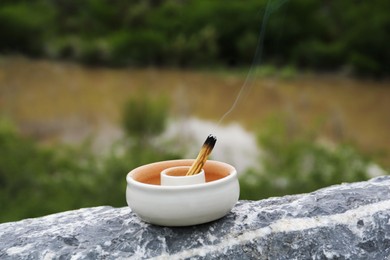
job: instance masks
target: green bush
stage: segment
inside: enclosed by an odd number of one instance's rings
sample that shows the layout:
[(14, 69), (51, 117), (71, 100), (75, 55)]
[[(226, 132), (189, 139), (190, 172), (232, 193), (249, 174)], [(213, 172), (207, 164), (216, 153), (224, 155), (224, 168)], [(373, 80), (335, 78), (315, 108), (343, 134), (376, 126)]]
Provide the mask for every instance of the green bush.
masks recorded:
[(326, 147), (317, 143), (313, 135), (307, 134), (298, 137), (294, 137), (286, 131), (284, 126), (280, 121), (273, 125), (269, 126), (264, 133), (260, 134), (259, 139), (259, 144), (262, 150), (262, 157), (260, 161), (261, 169), (260, 171), (251, 170), (240, 176), (241, 194), (241, 199), (259, 199), (268, 197), (310, 192), (320, 188), (344, 182), (349, 182), (362, 181), (368, 179), (366, 171), (369, 163), (369, 160), (360, 154), (351, 145), (343, 144), (332, 147)]
[(150, 138), (157, 135), (162, 133), (166, 126), (168, 115), (168, 106), (167, 99), (161, 98), (153, 98), (144, 94), (143, 95), (131, 98), (125, 103), (123, 111), (124, 111), (122, 121), (124, 130), (126, 134), (142, 144), (147, 144)]
[(317, 40), (308, 40), (301, 43), (297, 45), (295, 49), (294, 58), (295, 63), (303, 65), (307, 67), (313, 67), (319, 69), (326, 70), (330, 70), (335, 68), (340, 67), (345, 64), (345, 55), (346, 51), (345, 47), (342, 43), (338, 42), (332, 43), (328, 43)]
[(269, 64), (265, 65), (264, 65), (256, 67), (255, 68), (254, 72), (256, 76), (263, 77), (279, 77), (282, 79), (287, 80), (293, 78), (298, 74), (297, 69), (296, 67), (292, 65), (280, 67), (277, 67), (273, 65)]
[(375, 60), (366, 55), (358, 53), (352, 52), (348, 58), (349, 65), (351, 66), (355, 74), (363, 76), (372, 75), (376, 75), (378, 76), (382, 74), (381, 71), (381, 67), (378, 61)]
[(260, 77), (272, 77), (277, 75), (278, 71), (278, 70), (275, 66), (271, 65), (264, 65), (257, 67), (255, 70), (255, 74)]
[(64, 147), (58, 150), (45, 148), (39, 146), (31, 140), (21, 137), (10, 125), (6, 120), (0, 119), (0, 165), (0, 203), (2, 206), (2, 214), (0, 214), (0, 222), (5, 221), (37, 216), (74, 208), (84, 205), (85, 198), (84, 196), (90, 185), (93, 180), (91, 173), (95, 172), (95, 164), (90, 156), (86, 156), (82, 149), (77, 151), (68, 149)]
[(4, 5), (0, 5), (0, 31), (1, 35), (0, 50), (10, 52), (20, 51), (32, 55), (37, 55), (42, 53), (45, 41), (50, 35), (52, 31), (49, 25), (53, 24), (55, 12), (50, 6), (44, 4), (36, 3), (21, 2), (11, 4), (11, 3)]
[[(256, 47), (260, 47), (255, 63), (273, 64), (280, 67), (290, 63), (303, 68), (332, 71), (348, 66), (358, 75), (381, 76), (389, 76), (390, 66), (390, 48), (386, 47), (390, 40), (388, 30), (390, 19), (387, 11), (390, 7), (390, 2), (381, 0), (363, 1), (358, 2), (351, 0), (329, 2), (304, 0), (250, 0), (243, 2), (230, 0), (150, 1), (125, 1), (91, 0), (84, 1), (44, 0), (5, 0), (0, 2), (0, 30), (2, 37), (0, 44), (0, 52), (19, 52), (30, 55), (48, 55), (52, 57), (64, 57), (91, 64), (104, 64), (118, 66), (146, 66), (150, 65), (167, 66), (247, 66), (251, 64), (255, 53)], [(66, 41), (61, 43), (61, 39), (71, 37), (79, 41)], [(264, 34), (264, 41), (258, 41), (259, 34)], [(262, 21), (265, 16), (268, 20)]]
[(286, 66), (282, 68), (281, 68), (280, 72), (280, 76), (281, 78), (286, 80), (291, 79), (297, 76), (298, 72), (295, 66), (289, 65), (290, 66)]
[(126, 206), (125, 191), (126, 183), (125, 178), (128, 172), (138, 166), (157, 161), (180, 158), (180, 155), (172, 153), (168, 150), (157, 147), (149, 140), (164, 130), (168, 107), (165, 102), (158, 99), (151, 99), (144, 97), (140, 102), (131, 99), (124, 110), (124, 118), (130, 121), (125, 124), (127, 136), (113, 145), (111, 151), (106, 155), (96, 155), (92, 150), (89, 141), (73, 148), (59, 144), (52, 148), (46, 148), (41, 146), (29, 139), (20, 136), (10, 122), (0, 118), (0, 203), (1, 207), (0, 222), (11, 221), (79, 208), (103, 205), (120, 206)]
[(60, 37), (56, 39), (48, 41), (45, 48), (46, 55), (47, 55), (51, 58), (72, 59), (76, 60), (80, 60), (83, 52), (83, 41), (79, 38), (80, 37), (68, 35), (70, 36), (66, 36)]

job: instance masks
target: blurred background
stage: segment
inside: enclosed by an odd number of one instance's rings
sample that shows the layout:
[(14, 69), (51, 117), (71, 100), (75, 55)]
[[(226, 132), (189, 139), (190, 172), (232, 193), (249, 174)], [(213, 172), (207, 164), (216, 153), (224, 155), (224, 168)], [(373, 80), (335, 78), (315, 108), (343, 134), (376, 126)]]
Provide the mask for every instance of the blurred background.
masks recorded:
[(307, 192), (338, 183), (366, 180), (373, 177), (387, 174), (390, 168), (390, 50), (390, 1), (378, 0), (367, 1), (253, 0), (241, 1), (169, 0), (1, 0), (0, 8), (0, 222), (13, 221), (77, 208), (104, 205), (125, 206), (125, 176), (132, 169), (143, 164), (168, 159), (195, 158), (208, 133), (217, 134), (218, 141), (211, 157), (234, 165), (239, 171), (242, 199), (256, 199)]

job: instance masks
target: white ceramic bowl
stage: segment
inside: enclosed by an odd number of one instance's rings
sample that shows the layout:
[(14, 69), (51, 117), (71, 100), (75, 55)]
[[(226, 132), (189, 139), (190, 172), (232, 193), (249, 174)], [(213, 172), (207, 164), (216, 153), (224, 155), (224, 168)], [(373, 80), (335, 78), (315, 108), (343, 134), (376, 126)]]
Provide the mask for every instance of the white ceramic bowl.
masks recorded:
[(164, 161), (150, 164), (139, 167), (131, 171), (127, 176), (126, 200), (132, 211), (145, 221), (153, 224), (165, 226), (183, 226), (194, 225), (209, 222), (220, 218), (228, 214), (238, 200), (239, 196), (239, 185), (236, 171), (234, 167), (226, 163), (215, 161), (207, 161), (203, 168), (205, 173), (206, 183), (185, 185), (181, 186), (160, 186), (160, 173), (165, 169), (178, 166), (190, 166), (194, 160), (173, 160), (171, 161)]

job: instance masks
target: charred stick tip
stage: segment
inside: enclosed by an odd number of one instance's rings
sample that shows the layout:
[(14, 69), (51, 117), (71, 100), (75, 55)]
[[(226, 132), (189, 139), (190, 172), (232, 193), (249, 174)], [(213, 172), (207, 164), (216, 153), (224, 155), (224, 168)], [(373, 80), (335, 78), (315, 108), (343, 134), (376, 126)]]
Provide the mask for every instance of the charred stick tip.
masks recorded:
[(205, 141), (200, 152), (199, 152), (198, 156), (194, 162), (193, 163), (186, 175), (191, 175), (199, 173), (207, 159), (208, 155), (210, 154), (214, 147), (217, 140), (215, 136), (210, 134)]
[(217, 140), (217, 138), (213, 135), (210, 134), (207, 138), (204, 143), (204, 145), (208, 146), (212, 149), (213, 149)]

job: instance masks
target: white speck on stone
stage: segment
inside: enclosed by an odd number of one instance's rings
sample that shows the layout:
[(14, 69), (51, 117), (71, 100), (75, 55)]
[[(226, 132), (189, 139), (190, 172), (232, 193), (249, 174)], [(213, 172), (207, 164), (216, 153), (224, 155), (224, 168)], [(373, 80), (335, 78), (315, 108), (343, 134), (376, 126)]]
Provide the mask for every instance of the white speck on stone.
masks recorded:
[(205, 244), (204, 241), (204, 239), (200, 237), (199, 236), (198, 241), (199, 243), (203, 245)]
[(76, 253), (76, 254), (71, 256), (70, 260), (77, 260), (82, 258), (85, 254), (84, 252), (80, 252)]
[(28, 245), (17, 247), (19, 246), (12, 247), (7, 249), (6, 252), (7, 254), (11, 256), (14, 255), (18, 255), (23, 253), (33, 248), (33, 244), (26, 244)]
[(43, 254), (44, 255), (43, 260), (50, 260), (55, 259), (56, 255), (55, 252), (51, 251), (48, 251)]
[(218, 238), (210, 233), (208, 235), (208, 239), (211, 243), (215, 243), (213, 242), (216, 241)]
[(340, 256), (340, 254), (336, 253), (337, 252), (327, 250), (323, 250), (323, 252), (326, 258), (329, 259), (338, 259)]

